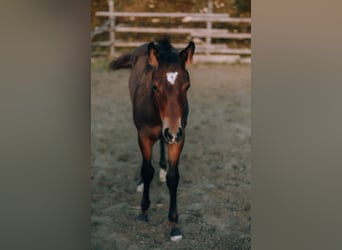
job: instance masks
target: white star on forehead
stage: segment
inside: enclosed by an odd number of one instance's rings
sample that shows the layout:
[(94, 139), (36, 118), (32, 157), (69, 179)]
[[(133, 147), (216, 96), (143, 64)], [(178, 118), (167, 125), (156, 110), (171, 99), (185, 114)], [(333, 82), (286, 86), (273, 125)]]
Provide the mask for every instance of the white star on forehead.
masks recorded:
[(178, 72), (169, 72), (165, 75), (167, 75), (167, 79), (172, 85), (174, 84), (178, 74)]

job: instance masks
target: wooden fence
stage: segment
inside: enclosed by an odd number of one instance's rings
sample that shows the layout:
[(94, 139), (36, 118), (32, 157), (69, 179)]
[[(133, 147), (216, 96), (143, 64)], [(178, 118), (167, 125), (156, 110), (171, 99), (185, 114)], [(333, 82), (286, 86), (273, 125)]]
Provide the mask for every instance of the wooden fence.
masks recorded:
[[(133, 48), (138, 46), (147, 41), (138, 41), (130, 42), (116, 39), (118, 33), (132, 33), (185, 35), (196, 43), (196, 62), (250, 62), (251, 58), (251, 49), (250, 45), (251, 35), (250, 30), (251, 22), (251, 18), (235, 18), (231, 17), (227, 14), (221, 13), (212, 13), (212, 1), (208, 1), (208, 13), (196, 13), (138, 12), (115, 12), (113, 1), (108, 0), (109, 12), (96, 12), (96, 16), (106, 17), (108, 18), (103, 25), (92, 32), (91, 37), (93, 40), (98, 34), (109, 32), (109, 41), (96, 41), (92, 42), (92, 47), (100, 46), (109, 48), (109, 56), (112, 58), (119, 55), (116, 51), (116, 48)], [(158, 27), (131, 27), (121, 24), (116, 24), (116, 17), (131, 17), (134, 21), (136, 17), (155, 18), (181, 18), (181, 23), (206, 23), (206, 28), (192, 28), (174, 27), (170, 28)], [(238, 32), (238, 29), (230, 30), (227, 28), (213, 28), (212, 23), (219, 23), (228, 24), (222, 26), (234, 25), (238, 27), (242, 24), (248, 28), (242, 33)], [(245, 42), (245, 48), (232, 48), (227, 45), (228, 41)], [(182, 43), (172, 43), (178, 49), (186, 47), (187, 40)], [(215, 43), (213, 39), (220, 41)], [(96, 56), (96, 53), (91, 54)]]

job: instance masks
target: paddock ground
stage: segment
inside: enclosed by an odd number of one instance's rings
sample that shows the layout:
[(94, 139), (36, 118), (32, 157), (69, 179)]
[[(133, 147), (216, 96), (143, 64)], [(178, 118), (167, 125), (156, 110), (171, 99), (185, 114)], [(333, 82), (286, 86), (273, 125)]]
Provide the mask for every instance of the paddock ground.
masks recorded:
[[(190, 109), (186, 131), (186, 141), (180, 162), (180, 179), (178, 193), (179, 226), (185, 237), (179, 242), (170, 242), (169, 237), (169, 225), (167, 217), (169, 197), (166, 183), (160, 184), (157, 170), (151, 186), (151, 204), (148, 223), (135, 222), (135, 219), (139, 212), (141, 193), (135, 192), (141, 158), (137, 142), (137, 135), (132, 120), (128, 88), (129, 68), (113, 72), (96, 69), (92, 69), (91, 94), (91, 153), (91, 239), (92, 249), (131, 249), (250, 249), (251, 217), (251, 162), (250, 158), (251, 92), (250, 65), (196, 64), (189, 67), (192, 86), (188, 94)], [(152, 164), (158, 171), (158, 144), (155, 145)]]

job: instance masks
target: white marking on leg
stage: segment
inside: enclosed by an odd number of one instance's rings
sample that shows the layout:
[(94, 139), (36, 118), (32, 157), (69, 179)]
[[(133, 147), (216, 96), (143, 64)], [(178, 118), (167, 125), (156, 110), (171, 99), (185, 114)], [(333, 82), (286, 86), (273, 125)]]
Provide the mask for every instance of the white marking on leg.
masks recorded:
[(174, 84), (178, 74), (178, 72), (169, 72), (165, 75), (167, 75), (167, 79), (172, 85)]
[(176, 242), (181, 240), (182, 239), (182, 235), (178, 235), (176, 236), (172, 236), (170, 237), (171, 241), (172, 241)]
[(166, 182), (166, 175), (167, 173), (164, 169), (160, 168), (159, 175), (160, 182)]
[(144, 188), (144, 184), (142, 183), (138, 185), (137, 186), (136, 191), (139, 192), (143, 192)]

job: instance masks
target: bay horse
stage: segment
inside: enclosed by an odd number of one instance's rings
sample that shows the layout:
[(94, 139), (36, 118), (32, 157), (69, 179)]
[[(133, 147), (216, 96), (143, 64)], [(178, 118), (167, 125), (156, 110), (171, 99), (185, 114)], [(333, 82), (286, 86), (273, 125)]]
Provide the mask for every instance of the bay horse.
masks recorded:
[[(170, 43), (167, 37), (156, 42), (147, 43), (137, 48), (130, 54), (126, 54), (111, 62), (110, 67), (113, 70), (129, 66), (132, 68), (129, 80), (129, 91), (133, 109), (133, 119), (137, 130), (138, 138), (138, 142), (142, 156), (142, 161), (140, 174), (143, 185), (141, 208), (141, 212), (138, 217), (139, 221), (148, 221), (147, 211), (150, 205), (149, 191), (151, 182), (154, 175), (154, 168), (151, 163), (153, 145), (160, 139), (160, 177), (161, 181), (166, 181), (170, 197), (168, 216), (171, 226), (170, 240), (175, 241), (182, 239), (182, 234), (180, 230), (177, 226), (178, 219), (177, 204), (177, 189), (179, 181), (179, 172), (178, 167), (180, 155), (182, 151), (185, 139), (185, 128), (187, 123), (188, 109), (187, 92), (190, 86), (190, 81), (189, 74), (186, 68), (192, 61), (195, 49), (195, 45), (191, 40), (186, 48), (178, 52)], [(165, 156), (165, 143), (167, 145), (168, 165)]]

